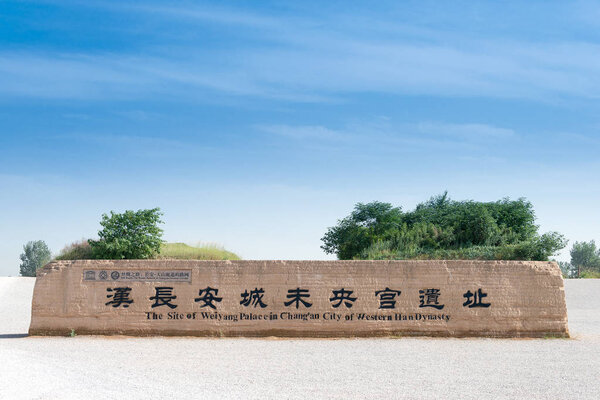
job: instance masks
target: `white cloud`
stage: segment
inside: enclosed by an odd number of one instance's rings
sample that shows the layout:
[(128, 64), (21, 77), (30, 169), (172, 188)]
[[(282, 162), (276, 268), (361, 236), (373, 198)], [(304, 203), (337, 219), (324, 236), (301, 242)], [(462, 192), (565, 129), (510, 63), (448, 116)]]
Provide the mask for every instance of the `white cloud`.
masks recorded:
[(262, 131), (286, 137), (297, 139), (306, 139), (329, 140), (337, 141), (342, 140), (346, 140), (350, 135), (350, 134), (334, 130), (321, 126), (301, 126), (279, 125), (261, 125), (257, 127)]
[(301, 125), (262, 125), (256, 126), (259, 130), (280, 136), (300, 141), (329, 143), (333, 146), (346, 145), (360, 146), (364, 149), (375, 146), (376, 147), (399, 146), (405, 148), (434, 148), (461, 147), (473, 148), (473, 145), (481, 144), (491, 141), (505, 140), (519, 137), (512, 129), (499, 127), (487, 124), (475, 123), (468, 123), (424, 122), (412, 124), (396, 123), (390, 119), (378, 119), (374, 121), (363, 121), (358, 124), (351, 124), (341, 129), (333, 129), (323, 126)]
[(163, 158), (174, 157), (178, 158), (187, 157), (196, 157), (200, 154), (209, 152), (214, 153), (221, 150), (209, 146), (205, 146), (173, 138), (117, 134), (92, 133), (86, 134), (73, 133), (69, 134), (54, 135), (54, 139), (59, 140), (74, 141), (79, 141), (97, 147), (105, 147), (110, 149), (114, 154), (119, 153), (126, 153), (130, 155), (153, 158)]
[(429, 134), (445, 135), (468, 139), (486, 139), (495, 138), (499, 139), (508, 138), (515, 136), (515, 132), (511, 129), (503, 128), (485, 124), (475, 123), (458, 124), (446, 123), (425, 122), (417, 124), (418, 131)]
[(171, 17), (179, 19), (187, 19), (212, 22), (220, 24), (233, 25), (237, 27), (244, 26), (250, 27), (254, 29), (259, 28), (281, 28), (281, 23), (276, 19), (267, 17), (248, 12), (244, 12), (223, 8), (218, 8), (206, 6), (194, 6), (186, 5), (185, 7), (169, 6), (153, 4), (121, 4), (120, 3), (103, 3), (112, 10), (118, 10), (150, 13), (155, 14), (161, 17)]
[[(399, 29), (388, 16), (323, 16), (308, 18), (264, 15), (236, 9), (138, 4), (93, 3), (92, 6), (160, 19), (196, 20), (184, 29), (175, 29), (170, 21), (166, 32), (150, 31), (151, 38), (165, 37), (172, 46), (133, 48), (129, 51), (76, 53), (29, 51), (0, 53), (0, 97), (20, 96), (65, 99), (142, 99), (172, 96), (210, 100), (210, 93), (306, 102), (339, 100), (351, 93), (375, 93), (534, 99), (540, 101), (552, 101), (568, 95), (596, 100), (600, 91), (600, 61), (598, 44), (582, 41), (530, 42), (513, 37), (510, 41), (491, 36), (478, 38), (457, 30), (451, 34), (404, 23)], [(216, 25), (235, 40), (207, 47), (200, 38), (206, 23)], [(197, 42), (188, 38), (198, 37)]]

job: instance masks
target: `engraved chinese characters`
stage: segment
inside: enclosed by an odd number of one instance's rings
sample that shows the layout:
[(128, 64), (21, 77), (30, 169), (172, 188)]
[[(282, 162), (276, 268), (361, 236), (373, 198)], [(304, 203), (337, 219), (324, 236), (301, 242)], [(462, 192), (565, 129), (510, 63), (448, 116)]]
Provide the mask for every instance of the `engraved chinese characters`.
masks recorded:
[[(314, 304), (310, 302), (311, 294), (309, 288), (296, 287), (287, 290), (286, 298), (283, 302), (284, 307), (303, 308), (310, 308)], [(104, 304), (115, 308), (121, 307), (126, 308), (135, 301), (131, 296), (132, 288), (128, 287), (108, 287), (106, 297), (110, 300)], [(156, 286), (154, 295), (148, 298), (151, 302), (151, 308), (166, 306), (171, 309), (175, 309), (178, 305), (173, 302), (178, 298), (174, 293), (174, 287), (166, 286)], [(328, 298), (332, 308), (338, 308), (342, 306), (349, 309), (359, 300), (359, 296), (352, 289), (343, 288), (331, 290), (331, 297)], [(247, 289), (240, 293), (240, 299), (239, 304), (244, 307), (261, 308), (267, 308), (268, 304), (264, 302), (265, 289), (256, 287), (250, 290)], [(440, 300), (442, 293), (440, 289), (434, 288), (419, 289), (419, 308), (432, 308), (440, 310), (446, 306)], [(218, 303), (222, 302), (223, 298), (218, 296), (219, 289), (208, 286), (198, 290), (198, 296), (192, 300), (199, 304), (201, 309), (207, 307), (216, 311)], [(397, 298), (402, 295), (402, 291), (386, 287), (373, 293), (378, 301), (378, 309), (396, 309)], [(490, 307), (491, 303), (482, 300), (489, 295), (480, 288), (473, 291), (468, 290), (462, 295), (466, 300), (461, 307), (473, 308), (480, 307), (485, 308)]]

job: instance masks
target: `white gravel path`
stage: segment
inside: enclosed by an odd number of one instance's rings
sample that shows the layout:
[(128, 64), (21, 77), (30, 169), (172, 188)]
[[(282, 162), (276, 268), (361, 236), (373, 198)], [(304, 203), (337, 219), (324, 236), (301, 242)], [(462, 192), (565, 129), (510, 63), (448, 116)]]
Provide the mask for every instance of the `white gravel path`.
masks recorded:
[(572, 339), (507, 340), (503, 339), (430, 339), (426, 338), (313, 340), (165, 338), (109, 338), (99, 337), (49, 338), (23, 337), (29, 326), (31, 296), (34, 282), (32, 278), (0, 278), (0, 399), (201, 399), (363, 398), (408, 399), (514, 399), (600, 399), (600, 303), (597, 298), (600, 288), (600, 280), (566, 281), (566, 290)]

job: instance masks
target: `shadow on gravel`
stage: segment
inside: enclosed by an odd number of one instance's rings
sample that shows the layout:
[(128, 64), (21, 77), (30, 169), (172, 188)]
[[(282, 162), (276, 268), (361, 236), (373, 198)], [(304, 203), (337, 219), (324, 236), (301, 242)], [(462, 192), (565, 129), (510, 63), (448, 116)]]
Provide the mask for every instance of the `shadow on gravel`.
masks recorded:
[(28, 337), (30, 335), (26, 334), (0, 334), (0, 339), (12, 339)]

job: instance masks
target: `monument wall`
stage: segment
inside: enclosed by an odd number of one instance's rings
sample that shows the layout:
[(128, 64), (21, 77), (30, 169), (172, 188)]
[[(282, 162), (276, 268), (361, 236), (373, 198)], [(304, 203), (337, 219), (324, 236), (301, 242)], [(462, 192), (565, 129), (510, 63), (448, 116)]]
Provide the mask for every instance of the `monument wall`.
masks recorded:
[(31, 335), (99, 334), (148, 335), (330, 337), (397, 336), (411, 335), (446, 336), (523, 337), (568, 336), (567, 315), (562, 276), (556, 263), (519, 261), (199, 261), (177, 260), (83, 260), (53, 262), (38, 271), (32, 306)]

